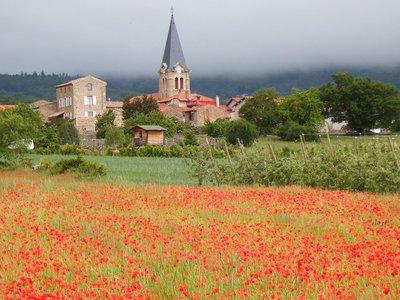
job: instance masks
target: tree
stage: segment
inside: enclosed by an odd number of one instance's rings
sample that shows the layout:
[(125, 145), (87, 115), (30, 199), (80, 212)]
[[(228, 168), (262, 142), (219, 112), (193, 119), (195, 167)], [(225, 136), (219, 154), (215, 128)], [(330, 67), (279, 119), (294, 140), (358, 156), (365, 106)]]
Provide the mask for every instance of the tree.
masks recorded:
[(148, 114), (154, 111), (158, 111), (158, 106), (157, 102), (152, 96), (148, 97), (147, 95), (144, 95), (140, 97), (136, 97), (132, 99), (131, 98), (130, 96), (126, 97), (123, 103), (123, 116), (124, 120), (126, 120), (133, 116), (135, 113), (139, 113)]
[(43, 122), (38, 112), (33, 110), (31, 107), (25, 104), (20, 104), (14, 108), (6, 109), (0, 111), (0, 149), (5, 150), (12, 146), (18, 146), (25, 145), (28, 140), (35, 140), (40, 134), (41, 129), (43, 125)]
[(318, 132), (324, 121), (324, 118), (322, 114), (324, 103), (319, 98), (319, 90), (315, 88), (311, 88), (303, 91), (296, 89), (291, 90), (293, 93), (285, 98), (278, 106), (279, 113), (281, 120), (281, 124), (276, 128), (276, 133), (282, 140), (299, 140), (299, 135), (304, 134), (308, 140), (316, 140), (318, 137)]
[(226, 119), (217, 119), (216, 121), (212, 122), (206, 122), (205, 126), (203, 127), (204, 131), (207, 135), (215, 138), (224, 137), (228, 128), (230, 125), (231, 121)]
[(128, 139), (124, 132), (123, 128), (117, 127), (113, 125), (108, 125), (105, 129), (105, 145), (113, 147), (124, 144), (128, 141)]
[(284, 123), (289, 120), (290, 120), (300, 125), (315, 127), (316, 129), (323, 124), (324, 120), (322, 112), (324, 104), (320, 99), (320, 94), (318, 89), (314, 88), (311, 88), (303, 91), (296, 89), (291, 90), (293, 93), (285, 98), (282, 103), (280, 103), (278, 107), (280, 116), (283, 124)]
[(78, 131), (73, 122), (73, 121), (65, 119), (60, 119), (55, 122), (55, 127), (56, 125), (58, 135), (59, 135), (61, 145), (62, 144), (74, 144), (79, 145), (80, 143), (79, 135)]
[(276, 90), (272, 88), (267, 89), (262, 89), (258, 90), (254, 93), (252, 98), (246, 100), (246, 103), (242, 107), (239, 112), (239, 116), (255, 124), (260, 132), (260, 133), (264, 134), (268, 134), (272, 133), (279, 121), (279, 117), (277, 108), (278, 106), (276, 99), (278, 98), (278, 94)]
[(96, 118), (96, 122), (95, 126), (96, 130), (96, 138), (101, 139), (105, 138), (106, 129), (110, 126), (114, 126), (115, 116), (114, 112), (112, 110), (108, 110), (102, 115), (97, 115)]
[(338, 122), (346, 121), (348, 129), (360, 132), (365, 132), (375, 128), (390, 128), (400, 120), (400, 101), (399, 92), (394, 86), (367, 78), (357, 77), (345, 72), (340, 72), (332, 75), (333, 82), (325, 84), (320, 88), (321, 94), (321, 100), (326, 103), (326, 107), (325, 116), (333, 118), (333, 121)]
[(239, 139), (244, 146), (251, 146), (256, 139), (258, 138), (258, 134), (257, 127), (252, 123), (246, 120), (242, 119), (239, 120), (233, 121), (232, 121), (226, 132), (226, 139), (228, 143), (233, 144), (237, 144)]
[(174, 118), (168, 117), (162, 113), (158, 111), (153, 111), (148, 114), (140, 113), (136, 113), (131, 117), (127, 120), (126, 120), (124, 125), (126, 132), (130, 132), (131, 128), (136, 125), (158, 125), (165, 128), (167, 137), (172, 137), (176, 133), (178, 121)]

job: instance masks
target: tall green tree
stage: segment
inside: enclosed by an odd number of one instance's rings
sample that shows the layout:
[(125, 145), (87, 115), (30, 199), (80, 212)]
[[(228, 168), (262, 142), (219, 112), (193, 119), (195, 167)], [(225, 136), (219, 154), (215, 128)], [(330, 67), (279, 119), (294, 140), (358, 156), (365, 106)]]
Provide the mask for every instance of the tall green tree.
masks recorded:
[(25, 145), (27, 140), (31, 140), (35, 141), (40, 134), (41, 129), (43, 125), (43, 122), (38, 112), (33, 110), (29, 105), (24, 104), (20, 104), (14, 108), (5, 109), (0, 111), (0, 149), (6, 150), (9, 146)]
[(123, 145), (129, 141), (129, 136), (125, 134), (123, 128), (114, 126), (115, 125), (110, 125), (106, 127), (105, 134), (105, 145), (108, 146), (115, 147), (119, 145)]
[(126, 120), (133, 116), (136, 113), (149, 114), (149, 113), (154, 111), (158, 111), (158, 105), (156, 100), (151, 96), (143, 95), (143, 96), (132, 98), (130, 96), (126, 97), (123, 103), (123, 116), (124, 120)]
[(96, 118), (96, 122), (95, 126), (96, 130), (96, 138), (101, 139), (105, 138), (105, 134), (108, 127), (113, 126), (114, 126), (115, 116), (114, 112), (112, 110), (108, 110), (102, 115), (97, 115)]
[(300, 135), (305, 135), (306, 140), (316, 140), (320, 129), (324, 122), (324, 118), (322, 113), (324, 104), (320, 99), (320, 93), (318, 89), (314, 88), (311, 88), (303, 91), (296, 89), (292, 89), (292, 94), (284, 98), (284, 100), (278, 105), (278, 109), (281, 121), (275, 132), (282, 140), (298, 140)]
[(255, 124), (261, 134), (268, 134), (272, 133), (279, 121), (278, 105), (277, 102), (278, 94), (276, 90), (272, 88), (266, 89), (260, 89), (254, 92), (253, 97), (249, 99), (247, 99), (245, 104), (241, 108), (239, 112), (239, 116)]
[(60, 141), (61, 144), (74, 144), (78, 145), (80, 144), (79, 133), (72, 120), (62, 119), (55, 121), (55, 125)]
[(323, 113), (322, 115), (324, 104), (320, 99), (320, 93), (318, 89), (314, 88), (311, 88), (303, 91), (296, 89), (292, 89), (292, 94), (284, 98), (283, 102), (279, 104), (279, 113), (283, 124), (284, 123), (289, 120), (290, 120), (300, 125), (315, 127), (316, 129), (323, 124), (324, 120)]
[(320, 88), (321, 94), (321, 100), (326, 103), (326, 109), (325, 113), (327, 117), (332, 117), (335, 122), (347, 121), (347, 129), (364, 132), (374, 128), (391, 128), (397, 124), (400, 120), (400, 99), (398, 89), (391, 85), (363, 77), (357, 77), (345, 72), (340, 72), (332, 75), (332, 82), (325, 84)]

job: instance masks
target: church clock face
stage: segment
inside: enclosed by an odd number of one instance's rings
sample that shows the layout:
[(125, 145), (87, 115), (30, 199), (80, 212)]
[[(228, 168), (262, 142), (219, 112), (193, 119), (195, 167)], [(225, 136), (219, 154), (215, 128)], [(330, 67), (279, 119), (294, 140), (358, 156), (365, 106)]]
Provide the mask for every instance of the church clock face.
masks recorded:
[(182, 71), (182, 68), (179, 66), (176, 67), (176, 71), (179, 75)]

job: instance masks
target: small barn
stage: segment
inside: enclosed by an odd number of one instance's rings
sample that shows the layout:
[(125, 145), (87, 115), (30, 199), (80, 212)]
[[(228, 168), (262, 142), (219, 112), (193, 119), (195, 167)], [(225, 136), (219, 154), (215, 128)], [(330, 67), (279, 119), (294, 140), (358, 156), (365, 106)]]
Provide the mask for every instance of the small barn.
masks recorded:
[(149, 145), (165, 145), (165, 133), (166, 129), (160, 126), (156, 125), (136, 125), (132, 127), (132, 131), (134, 143), (136, 146)]

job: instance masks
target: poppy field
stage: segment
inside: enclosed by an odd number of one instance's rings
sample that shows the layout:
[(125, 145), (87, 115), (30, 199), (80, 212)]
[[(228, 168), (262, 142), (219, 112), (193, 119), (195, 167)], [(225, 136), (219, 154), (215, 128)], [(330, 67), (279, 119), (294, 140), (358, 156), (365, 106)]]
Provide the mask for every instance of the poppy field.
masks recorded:
[(395, 299), (400, 297), (400, 195), (385, 196), (376, 194), (332, 191), (291, 186), (283, 188), (247, 188), (227, 187), (223, 188), (126, 184), (101, 182), (80, 182), (66, 175), (50, 177), (27, 172), (1, 172), (0, 177), (0, 299), (263, 299)]

